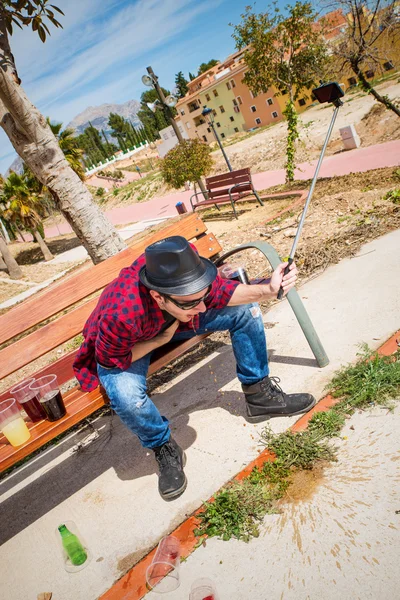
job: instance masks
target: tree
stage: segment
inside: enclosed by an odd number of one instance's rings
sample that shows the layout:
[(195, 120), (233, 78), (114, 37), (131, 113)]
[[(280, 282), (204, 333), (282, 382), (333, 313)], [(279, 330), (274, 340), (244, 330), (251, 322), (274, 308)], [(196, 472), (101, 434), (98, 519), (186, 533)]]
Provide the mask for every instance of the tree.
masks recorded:
[(161, 162), (161, 172), (165, 182), (177, 189), (183, 186), (187, 181), (194, 182), (198, 181), (201, 177), (209, 174), (213, 166), (214, 162), (211, 156), (211, 148), (206, 144), (197, 139), (185, 140), (170, 150)]
[[(121, 116), (115, 113), (110, 113), (108, 123), (112, 130), (111, 135), (119, 140), (122, 139), (122, 145), (126, 148), (135, 145), (135, 139), (132, 127), (129, 121), (125, 119)], [(120, 145), (121, 148), (121, 142)]]
[(83, 157), (83, 150), (78, 145), (73, 129), (68, 129), (62, 130), (62, 123), (51, 123), (50, 118), (47, 116), (47, 122), (58, 141), (59, 145), (71, 167), (83, 182), (85, 178), (85, 174), (82, 163)]
[(298, 1), (293, 5), (287, 7), (287, 12), (283, 15), (276, 4), (270, 6), (267, 12), (258, 14), (253, 13), (251, 7), (247, 7), (241, 23), (235, 26), (233, 35), (238, 49), (245, 48), (244, 59), (247, 66), (244, 81), (254, 93), (264, 93), (271, 86), (275, 86), (280, 94), (287, 95), (285, 113), (287, 119), (288, 129), (287, 144), (286, 181), (293, 181), (295, 164), (295, 141), (299, 136), (297, 128), (297, 115), (294, 102), (304, 90), (308, 90), (322, 77), (327, 61), (327, 49), (320, 30), (315, 27), (315, 14), (310, 3)]
[[(388, 96), (379, 94), (367, 79), (365, 73), (369, 71), (383, 73), (383, 64), (392, 64), (398, 52), (398, 45), (396, 39), (400, 32), (400, 24), (397, 0), (382, 1), (378, 0), (338, 0), (337, 4), (341, 6), (348, 24), (341, 36), (336, 40), (331, 41), (331, 49), (336, 65), (336, 71), (340, 73), (349, 68), (354, 72), (362, 89), (371, 95), (388, 109), (400, 117), (400, 108), (391, 101)], [(329, 15), (325, 18), (325, 23), (329, 25)]]
[[(141, 108), (138, 112), (137, 115), (143, 126), (145, 128), (151, 132), (154, 138), (159, 137), (159, 131), (169, 126), (170, 124), (167, 116), (164, 111), (158, 109), (153, 113), (147, 105), (147, 103), (153, 103), (159, 98), (155, 89), (149, 89), (141, 94)], [(166, 97), (171, 94), (168, 90), (161, 88)], [(175, 107), (174, 109), (169, 109), (174, 117), (177, 113)]]
[(37, 32), (43, 43), (50, 32), (47, 24), (62, 27), (55, 17), (55, 12), (63, 14), (59, 8), (48, 4), (48, 0), (0, 0), (0, 123), (16, 151), (40, 182), (49, 189), (57, 205), (92, 258), (93, 262), (97, 263), (122, 250), (125, 245), (116, 230), (107, 220), (99, 207), (93, 201), (89, 191), (70, 166), (61, 149), (45, 118), (30, 101), (22, 87), (8, 39), (13, 33), (13, 27), (30, 27)]
[(201, 63), (201, 65), (199, 67), (197, 77), (211, 68), (221, 62), (215, 59), (211, 59), (206, 63)]
[(41, 200), (35, 189), (37, 183), (34, 179), (30, 179), (30, 173), (26, 172), (22, 175), (11, 172), (7, 179), (5, 179), (0, 200), (3, 207), (2, 215), (4, 219), (17, 225), (21, 225), (23, 229), (30, 231), (38, 243), (46, 261), (51, 260), (53, 256), (49, 250), (40, 233), (39, 229), (43, 229), (41, 225), (41, 219), (39, 215)]
[(195, 75), (190, 72), (189, 73), (189, 79), (190, 81), (194, 80), (197, 76), (198, 75)]
[(175, 77), (175, 84), (178, 91), (178, 96), (179, 98), (183, 98), (186, 94), (188, 90), (188, 82), (184, 76), (183, 72), (179, 71)]

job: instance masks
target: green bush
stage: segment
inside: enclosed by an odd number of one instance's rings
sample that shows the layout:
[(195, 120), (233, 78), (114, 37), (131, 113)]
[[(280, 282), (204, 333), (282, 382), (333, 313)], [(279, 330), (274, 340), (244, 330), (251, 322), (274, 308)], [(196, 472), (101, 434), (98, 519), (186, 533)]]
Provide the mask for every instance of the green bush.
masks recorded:
[(98, 187), (100, 188), (97, 188), (96, 192), (96, 196), (101, 197), (103, 197), (105, 193), (105, 189), (102, 187)]
[(185, 140), (177, 145), (169, 151), (161, 162), (161, 170), (162, 176), (165, 182), (177, 189), (181, 188), (187, 181), (194, 182), (210, 173), (213, 166), (214, 162), (211, 156), (211, 148), (201, 141), (197, 140)]

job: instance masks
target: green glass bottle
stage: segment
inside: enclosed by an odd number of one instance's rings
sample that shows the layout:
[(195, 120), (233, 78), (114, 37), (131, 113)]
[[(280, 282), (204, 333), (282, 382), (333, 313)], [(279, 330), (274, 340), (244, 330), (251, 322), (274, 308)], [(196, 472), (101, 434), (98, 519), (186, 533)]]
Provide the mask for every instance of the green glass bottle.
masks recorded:
[(76, 535), (70, 532), (64, 523), (58, 527), (62, 540), (62, 544), (72, 564), (76, 566), (82, 565), (87, 559), (87, 554), (84, 548)]

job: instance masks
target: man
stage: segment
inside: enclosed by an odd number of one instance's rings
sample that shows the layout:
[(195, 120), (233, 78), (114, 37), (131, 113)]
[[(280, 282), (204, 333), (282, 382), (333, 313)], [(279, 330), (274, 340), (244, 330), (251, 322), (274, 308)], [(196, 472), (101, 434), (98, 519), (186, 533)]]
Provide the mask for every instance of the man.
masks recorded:
[(84, 340), (74, 363), (74, 370), (83, 390), (88, 391), (96, 388), (100, 381), (108, 396), (112, 407), (127, 427), (138, 436), (142, 445), (154, 451), (159, 467), (159, 492), (166, 501), (176, 498), (185, 490), (187, 482), (184, 472), (185, 453), (171, 436), (168, 420), (162, 416), (147, 394), (146, 379), (152, 351), (169, 342), (187, 339), (203, 332), (229, 330), (237, 366), (237, 375), (245, 395), (248, 420), (255, 421), (307, 412), (316, 402), (310, 394), (285, 394), (277, 383), (279, 379), (269, 377), (268, 361), (264, 328), (258, 302), (275, 298), (281, 285), (285, 294), (296, 284), (297, 270), (294, 263), (287, 275), (283, 275), (285, 264), (278, 265), (268, 284), (252, 286), (221, 278), (215, 266), (210, 260), (200, 257), (184, 237), (173, 236), (150, 245), (132, 265), (122, 270), (117, 278), (105, 288), (83, 331)]

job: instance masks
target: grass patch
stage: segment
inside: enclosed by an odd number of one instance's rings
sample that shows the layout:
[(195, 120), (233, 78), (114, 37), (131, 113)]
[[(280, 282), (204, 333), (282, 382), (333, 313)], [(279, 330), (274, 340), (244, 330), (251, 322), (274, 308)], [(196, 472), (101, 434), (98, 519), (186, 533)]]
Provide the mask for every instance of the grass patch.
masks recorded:
[(266, 462), (260, 467), (255, 467), (247, 478), (241, 481), (234, 480), (222, 488), (214, 497), (214, 501), (206, 502), (198, 516), (200, 523), (194, 534), (200, 538), (206, 535), (210, 537), (217, 536), (224, 540), (235, 538), (246, 542), (259, 535), (259, 526), (265, 515), (278, 512), (277, 501), (284, 496), (294, 475), (302, 470), (312, 470), (326, 462), (336, 460), (336, 449), (331, 442), (332, 438), (339, 437), (345, 421), (356, 410), (376, 405), (393, 408), (393, 399), (400, 394), (400, 350), (388, 357), (372, 353), (365, 345), (356, 364), (345, 367), (336, 373), (329, 386), (332, 395), (340, 400), (331, 410), (313, 415), (306, 431), (298, 433), (290, 431), (279, 434), (274, 434), (268, 426), (262, 430), (260, 442), (275, 455), (275, 460)]

